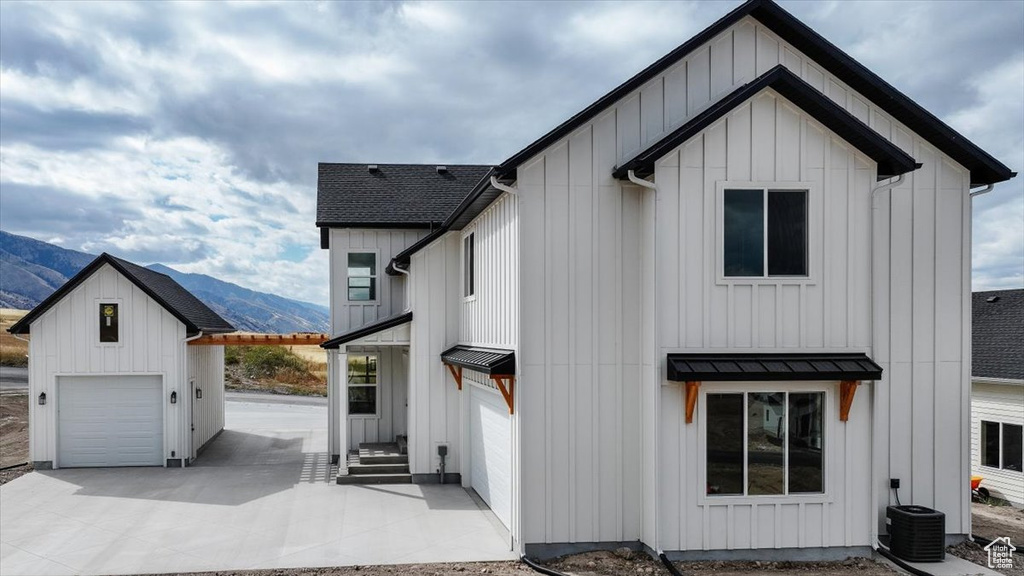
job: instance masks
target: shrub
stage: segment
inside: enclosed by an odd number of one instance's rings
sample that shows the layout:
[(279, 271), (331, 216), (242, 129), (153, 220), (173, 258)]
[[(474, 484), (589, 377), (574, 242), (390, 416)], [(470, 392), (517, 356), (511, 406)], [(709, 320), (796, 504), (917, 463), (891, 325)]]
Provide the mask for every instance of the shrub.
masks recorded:
[(243, 353), (243, 347), (237, 346), (225, 346), (225, 365), (238, 365), (241, 361)]
[(275, 377), (280, 371), (289, 370), (295, 372), (308, 372), (307, 362), (297, 356), (283, 347), (273, 346), (253, 346), (245, 348), (241, 360), (245, 375), (251, 378), (258, 378)]

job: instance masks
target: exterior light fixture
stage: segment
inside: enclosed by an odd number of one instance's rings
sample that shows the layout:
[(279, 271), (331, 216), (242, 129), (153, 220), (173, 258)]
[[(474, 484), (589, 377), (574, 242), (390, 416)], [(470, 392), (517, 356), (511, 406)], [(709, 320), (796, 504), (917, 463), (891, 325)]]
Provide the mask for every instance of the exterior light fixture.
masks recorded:
[(170, 396), (170, 403), (172, 404), (176, 404), (177, 402), (177, 395), (176, 391), (172, 391), (171, 395)]
[(202, 399), (203, 395), (202, 390), (201, 388), (196, 388), (196, 392), (195, 390), (197, 400), (198, 399)]
[(46, 405), (47, 398), (46, 397), (46, 393), (42, 391), (39, 395), (38, 400), (38, 404), (41, 405)]

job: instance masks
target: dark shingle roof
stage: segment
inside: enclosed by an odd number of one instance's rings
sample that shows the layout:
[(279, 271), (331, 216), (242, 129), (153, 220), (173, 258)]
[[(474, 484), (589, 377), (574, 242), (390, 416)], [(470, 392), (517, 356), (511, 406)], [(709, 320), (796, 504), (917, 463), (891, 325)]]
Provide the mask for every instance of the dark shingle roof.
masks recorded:
[(21, 334), (28, 333), (32, 322), (61, 300), (71, 291), (87, 279), (104, 264), (109, 264), (184, 324), (188, 333), (219, 333), (232, 332), (236, 329), (223, 319), (192, 294), (167, 275), (151, 270), (122, 259), (103, 253), (32, 310), (18, 322), (8, 329), (10, 333)]
[(366, 164), (320, 163), (318, 169), (318, 193), (316, 226), (321, 227), (364, 227), (387, 228), (429, 227), (442, 223), (490, 170), (492, 166), (472, 165), (447, 165), (445, 173), (439, 173), (436, 164), (377, 164), (377, 171), (371, 172)]
[(1024, 380), (1024, 289), (977, 292), (972, 294), (972, 375), (976, 377), (985, 377), (1005, 379)]

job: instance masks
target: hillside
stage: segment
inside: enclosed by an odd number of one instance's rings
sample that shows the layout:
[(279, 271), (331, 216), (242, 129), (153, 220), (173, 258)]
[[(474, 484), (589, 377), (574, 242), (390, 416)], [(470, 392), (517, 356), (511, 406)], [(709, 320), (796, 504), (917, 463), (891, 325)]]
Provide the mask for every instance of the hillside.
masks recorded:
[[(161, 264), (152, 264), (148, 268), (169, 275), (241, 331), (268, 333), (313, 332), (327, 332), (329, 328), (329, 310), (325, 307), (252, 290), (206, 275), (182, 273)], [(30, 309), (43, 300), (91, 261), (96, 256), (25, 237), (0, 231), (0, 308)]]

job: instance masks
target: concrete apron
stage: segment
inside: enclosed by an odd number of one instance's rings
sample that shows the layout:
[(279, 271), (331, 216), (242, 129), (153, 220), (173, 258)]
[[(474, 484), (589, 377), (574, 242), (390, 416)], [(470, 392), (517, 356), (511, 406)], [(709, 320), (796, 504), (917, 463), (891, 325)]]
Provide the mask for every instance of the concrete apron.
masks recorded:
[(0, 487), (0, 563), (5, 574), (125, 574), (515, 559), (508, 546), (508, 536), (489, 510), (458, 485), (335, 486), (326, 454), (326, 407), (228, 401), (226, 429), (191, 467), (183, 469), (146, 468), (78, 469), (34, 472)]

